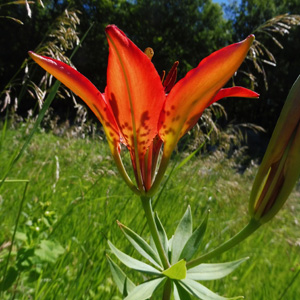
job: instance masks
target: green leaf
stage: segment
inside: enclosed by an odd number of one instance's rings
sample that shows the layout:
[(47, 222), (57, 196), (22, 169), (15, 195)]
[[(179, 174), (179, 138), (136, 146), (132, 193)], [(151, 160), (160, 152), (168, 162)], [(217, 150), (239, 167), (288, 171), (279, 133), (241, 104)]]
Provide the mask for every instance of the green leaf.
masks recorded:
[(186, 267), (186, 261), (182, 259), (178, 262), (162, 272), (164, 275), (171, 279), (178, 280), (185, 279), (186, 277), (187, 270)]
[(118, 221), (118, 226), (119, 226), (126, 237), (137, 251), (144, 257), (157, 267), (162, 270), (161, 263), (160, 259), (156, 251), (154, 251), (152, 247), (141, 237), (129, 228), (119, 222)]
[(242, 259), (230, 262), (213, 264), (201, 264), (193, 268), (189, 269), (187, 273), (187, 277), (188, 279), (199, 280), (213, 280), (222, 278), (226, 276), (235, 270), (240, 264), (248, 259), (249, 258), (244, 258)]
[(12, 267), (10, 267), (7, 272), (5, 277), (1, 283), (0, 281), (0, 291), (4, 291), (10, 288), (17, 278), (18, 274), (18, 272), (16, 268)]
[(154, 292), (166, 279), (167, 278), (162, 277), (160, 278), (154, 279), (143, 283), (135, 287), (134, 290), (123, 300), (144, 300), (150, 298)]
[(201, 284), (193, 280), (187, 279), (186, 279), (179, 281), (179, 282), (184, 289), (199, 299), (204, 300), (224, 300), (235, 299), (244, 298), (242, 297), (226, 298), (218, 295), (207, 288)]
[(156, 212), (154, 217), (156, 225), (161, 242), (164, 250), (168, 258), (169, 248), (168, 238), (164, 228)]
[(132, 291), (135, 287), (134, 283), (130, 280), (124, 272), (120, 269), (118, 265), (113, 262), (111, 258), (107, 255), (107, 259), (109, 263), (110, 268), (114, 281), (116, 284), (121, 294), (122, 292), (123, 296), (125, 296)]
[(204, 220), (203, 221), (199, 227), (195, 230), (186, 243), (180, 255), (179, 259), (184, 259), (187, 261), (189, 261), (197, 251), (199, 248), (201, 242), (205, 233), (207, 227), (208, 217), (208, 213), (207, 213)]
[(173, 288), (174, 300), (191, 300), (190, 294), (182, 287), (177, 283), (179, 282), (173, 282)]
[(109, 246), (111, 250), (122, 263), (128, 267), (137, 271), (149, 274), (161, 275), (161, 271), (160, 273), (158, 270), (151, 266), (145, 263), (131, 257), (119, 250), (109, 241), (108, 242)]
[(48, 262), (51, 263), (55, 263), (57, 259), (60, 255), (64, 253), (65, 249), (57, 242), (48, 240), (42, 240), (39, 245), (39, 249), (36, 249), (34, 252), (35, 256), (39, 257), (42, 261)]
[(129, 293), (131, 291), (134, 289), (135, 285), (134, 286), (133, 288), (128, 287), (128, 282), (129, 278), (127, 276), (125, 279), (123, 293), (122, 292), (123, 297), (126, 297)]
[(172, 264), (176, 263), (179, 259), (181, 253), (184, 246), (192, 234), (192, 220), (191, 209), (189, 205), (186, 211), (176, 229), (172, 242), (171, 265)]

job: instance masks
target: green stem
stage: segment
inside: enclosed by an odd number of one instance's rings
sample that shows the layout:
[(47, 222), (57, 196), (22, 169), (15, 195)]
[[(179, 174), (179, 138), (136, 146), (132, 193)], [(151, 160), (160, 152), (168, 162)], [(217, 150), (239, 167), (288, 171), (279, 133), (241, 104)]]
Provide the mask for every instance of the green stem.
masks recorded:
[(151, 234), (156, 247), (160, 258), (164, 268), (165, 269), (169, 268), (170, 266), (168, 259), (162, 245), (154, 218), (154, 215), (152, 211), (151, 204), (151, 198), (141, 196), (142, 205), (144, 210), (147, 221), (150, 231)]
[(191, 261), (187, 263), (187, 269), (193, 268), (194, 267), (216, 256), (217, 256), (230, 249), (244, 240), (260, 227), (262, 224), (258, 221), (254, 219), (251, 219), (247, 225), (238, 233), (230, 239), (222, 244), (218, 247), (211, 251), (203, 255), (198, 258)]
[(162, 300), (169, 300), (171, 299), (171, 295), (172, 289), (171, 281), (172, 280), (168, 279), (167, 280), (164, 287), (163, 297)]

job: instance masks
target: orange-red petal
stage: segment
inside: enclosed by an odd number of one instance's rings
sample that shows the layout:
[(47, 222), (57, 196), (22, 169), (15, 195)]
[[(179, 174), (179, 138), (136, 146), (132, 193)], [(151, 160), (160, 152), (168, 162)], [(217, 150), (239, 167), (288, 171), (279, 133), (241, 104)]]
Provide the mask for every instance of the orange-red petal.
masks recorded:
[[(238, 87), (225, 88), (220, 90), (216, 95), (207, 105), (207, 107), (214, 103), (223, 98), (230, 97), (254, 98), (258, 98), (259, 94), (251, 90), (247, 89), (243, 87), (240, 87), (236, 86)], [(181, 133), (181, 136), (194, 127), (196, 123), (197, 123), (203, 112), (204, 111), (196, 112), (192, 111), (186, 121), (184, 128)]]
[(207, 107), (215, 102), (216, 102), (223, 98), (230, 97), (252, 98), (258, 98), (259, 96), (259, 94), (253, 91), (243, 87), (236, 86), (234, 87), (228, 88), (224, 88), (220, 90), (219, 91), (217, 94), (210, 102), (207, 106)]
[(69, 88), (83, 100), (90, 108), (101, 122), (103, 126), (109, 142), (111, 147), (113, 145), (114, 151), (116, 151), (119, 145), (120, 137), (119, 130), (111, 110), (109, 106), (106, 102), (104, 95), (84, 76), (73, 68), (66, 64), (60, 61), (43, 56), (41, 56), (33, 52), (29, 52), (29, 54), (34, 61), (47, 71)]
[(159, 117), (165, 98), (164, 90), (159, 76), (154, 66), (145, 53), (144, 53), (120, 30), (115, 25), (111, 25), (106, 28), (106, 32), (109, 45), (109, 55), (107, 75), (107, 87), (106, 96), (108, 97), (110, 104), (126, 145), (131, 151), (135, 151), (140, 159), (141, 159), (157, 134), (157, 126)]
[(175, 85), (167, 97), (165, 106), (159, 122), (159, 134), (164, 142), (164, 155), (170, 155), (179, 139), (186, 131), (190, 126), (190, 121), (195, 122), (189, 118), (200, 115), (211, 102), (218, 92), (226, 83), (235, 72), (243, 61), (254, 39), (253, 34), (242, 42), (230, 45), (222, 49), (215, 52), (201, 61), (198, 67), (188, 72), (186, 76)]

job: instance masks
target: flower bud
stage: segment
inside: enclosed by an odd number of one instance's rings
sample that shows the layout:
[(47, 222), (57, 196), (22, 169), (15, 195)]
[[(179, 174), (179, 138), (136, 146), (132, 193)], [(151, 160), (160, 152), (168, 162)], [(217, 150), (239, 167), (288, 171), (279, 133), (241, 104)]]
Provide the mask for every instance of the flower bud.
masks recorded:
[(269, 221), (280, 209), (286, 201), (298, 179), (300, 174), (300, 76), (299, 76), (290, 91), (283, 108), (273, 133), (264, 157), (254, 181), (250, 197), (249, 208), (249, 212), (252, 218), (259, 220), (261, 224)]

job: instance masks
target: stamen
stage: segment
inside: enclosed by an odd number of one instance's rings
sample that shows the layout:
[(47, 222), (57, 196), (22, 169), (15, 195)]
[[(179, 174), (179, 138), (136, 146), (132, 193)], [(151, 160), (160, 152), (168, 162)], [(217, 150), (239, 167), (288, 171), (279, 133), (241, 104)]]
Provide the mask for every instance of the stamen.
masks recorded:
[(164, 88), (166, 93), (169, 93), (173, 87), (176, 81), (177, 75), (177, 67), (179, 63), (177, 60), (173, 65), (171, 69), (165, 79), (163, 83)]
[(161, 81), (164, 82), (165, 76), (166, 74), (165, 70), (163, 70), (161, 75), (160, 78), (161, 76)]
[(144, 52), (148, 57), (151, 61), (152, 59), (152, 58), (154, 55), (154, 50), (152, 48), (148, 47), (144, 50)]

